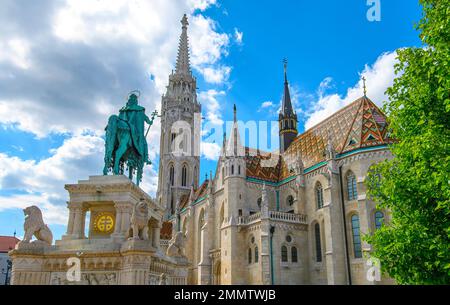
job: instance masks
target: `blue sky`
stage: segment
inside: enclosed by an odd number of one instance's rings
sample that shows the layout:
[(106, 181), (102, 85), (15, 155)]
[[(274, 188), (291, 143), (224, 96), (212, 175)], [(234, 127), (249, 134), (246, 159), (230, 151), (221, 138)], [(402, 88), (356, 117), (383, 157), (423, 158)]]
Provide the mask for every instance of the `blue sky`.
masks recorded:
[[(38, 6), (25, 1), (5, 0), (0, 9), (0, 151), (0, 235), (22, 234), (22, 208), (31, 204), (39, 204), (57, 239), (64, 233), (66, 216), (64, 184), (101, 173), (103, 154), (102, 130), (109, 115), (118, 111), (129, 91), (139, 88), (142, 92), (141, 102), (149, 111), (159, 107), (160, 99), (175, 61), (182, 13), (188, 13), (190, 23), (189, 32), (193, 72), (198, 78), (199, 98), (203, 106), (203, 115), (215, 126), (232, 119), (232, 104), (237, 104), (239, 120), (276, 120), (283, 87), (283, 58), (288, 58), (288, 76), (301, 131), (325, 118), (362, 94), (360, 76), (367, 76), (368, 95), (380, 106), (385, 98), (384, 91), (392, 82), (396, 48), (421, 45), (413, 25), (420, 19), (421, 11), (417, 0), (381, 0), (381, 21), (369, 22), (365, 16), (369, 7), (364, 0), (334, 1), (236, 1), (194, 0), (117, 2), (116, 6), (100, 0), (94, 5), (88, 1), (41, 1)], [(143, 187), (151, 194), (155, 192), (159, 129), (158, 122), (149, 135), (150, 154), (156, 167), (146, 169)], [(216, 168), (213, 153), (221, 143), (206, 144), (201, 163), (201, 178)]]

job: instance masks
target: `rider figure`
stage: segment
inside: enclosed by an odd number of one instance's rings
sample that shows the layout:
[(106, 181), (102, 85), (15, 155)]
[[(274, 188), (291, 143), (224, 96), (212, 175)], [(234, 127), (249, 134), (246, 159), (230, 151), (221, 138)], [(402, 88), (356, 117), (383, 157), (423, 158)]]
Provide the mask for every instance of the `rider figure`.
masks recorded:
[(148, 158), (148, 151), (147, 142), (144, 133), (144, 122), (150, 125), (153, 123), (145, 113), (145, 108), (138, 105), (138, 98), (136, 94), (132, 93), (129, 97), (126, 105), (120, 111), (119, 117), (124, 124), (120, 124), (119, 128), (123, 128), (129, 130), (130, 132), (133, 145), (137, 152), (142, 156), (145, 163), (150, 164), (150, 160)]

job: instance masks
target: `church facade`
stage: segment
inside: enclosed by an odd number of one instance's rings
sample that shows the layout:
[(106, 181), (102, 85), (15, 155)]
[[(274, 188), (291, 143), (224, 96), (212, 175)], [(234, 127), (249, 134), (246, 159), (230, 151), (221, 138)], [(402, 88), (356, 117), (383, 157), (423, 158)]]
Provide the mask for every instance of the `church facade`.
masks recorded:
[(236, 105), (234, 109), (234, 122), (230, 135), (224, 138), (221, 154), (215, 171), (199, 186), (200, 163), (198, 155), (189, 153), (187, 147), (199, 147), (200, 124), (196, 123), (195, 116), (202, 111), (196, 95), (196, 81), (190, 69), (187, 28), (188, 22), (184, 16), (175, 72), (170, 75), (166, 93), (162, 96), (161, 138), (157, 202), (166, 208), (164, 227), (172, 227), (172, 235), (181, 231), (185, 237), (186, 254), (189, 262), (188, 284), (391, 284), (393, 280), (381, 277), (372, 282), (373, 261), (368, 260), (372, 248), (361, 238), (389, 220), (389, 211), (376, 210), (376, 203), (367, 198), (365, 180), (371, 165), (393, 157), (387, 147), (394, 141), (390, 137), (385, 115), (365, 94), (361, 97), (302, 134), (298, 134), (297, 116), (292, 106), (285, 64), (283, 101), (279, 116), (279, 152), (264, 152), (257, 149), (243, 146), (240, 139)]

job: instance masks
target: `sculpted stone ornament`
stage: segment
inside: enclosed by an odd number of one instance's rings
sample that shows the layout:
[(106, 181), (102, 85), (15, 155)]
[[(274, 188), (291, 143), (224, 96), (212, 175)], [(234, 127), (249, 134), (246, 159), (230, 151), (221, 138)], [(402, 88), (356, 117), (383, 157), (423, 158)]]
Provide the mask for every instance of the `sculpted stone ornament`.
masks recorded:
[(184, 233), (180, 231), (175, 234), (175, 235), (171, 240), (167, 249), (166, 254), (167, 256), (172, 257), (181, 258), (185, 258), (185, 248), (184, 246), (185, 242), (185, 238)]
[[(146, 137), (157, 113), (155, 110), (150, 119), (145, 113), (145, 108), (138, 105), (138, 96), (136, 92), (132, 92), (129, 97), (127, 104), (120, 110), (120, 114), (110, 116), (106, 129), (104, 166), (103, 173), (106, 176), (110, 170), (115, 175), (119, 175), (124, 174), (124, 167), (127, 166), (130, 180), (132, 180), (134, 172), (136, 172), (136, 183), (138, 186), (142, 178), (144, 164), (152, 164), (148, 158), (148, 149)], [(145, 121), (149, 126), (144, 135), (144, 125)]]
[(131, 226), (129, 230), (129, 235), (128, 233), (129, 240), (148, 240), (148, 224), (149, 212), (147, 203), (143, 201), (139, 201), (135, 206), (131, 218)]
[[(53, 236), (51, 231), (45, 223), (44, 223), (41, 210), (36, 206), (32, 206), (28, 207), (23, 210), (25, 216), (24, 229), (25, 233), (22, 241), (18, 243), (17, 247), (18, 249), (22, 248), (27, 245), (31, 244), (39, 246), (51, 246), (53, 240)], [(36, 241), (31, 242), (33, 235), (36, 237)]]

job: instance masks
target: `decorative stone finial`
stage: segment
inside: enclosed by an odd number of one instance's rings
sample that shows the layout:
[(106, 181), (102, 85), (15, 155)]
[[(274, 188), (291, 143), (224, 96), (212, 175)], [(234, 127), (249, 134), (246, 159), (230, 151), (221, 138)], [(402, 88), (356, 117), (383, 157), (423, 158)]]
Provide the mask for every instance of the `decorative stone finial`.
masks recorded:
[(365, 76), (362, 77), (363, 83), (363, 88), (364, 96), (366, 96), (367, 92), (366, 84), (366, 80)]
[(187, 28), (188, 24), (189, 25), (187, 16), (188, 15), (184, 14), (181, 21), (182, 27), (183, 28)]

